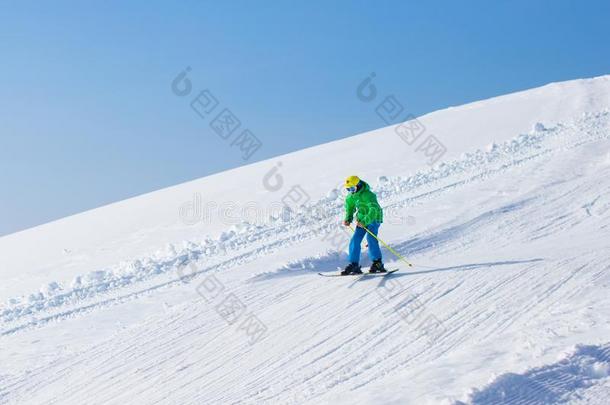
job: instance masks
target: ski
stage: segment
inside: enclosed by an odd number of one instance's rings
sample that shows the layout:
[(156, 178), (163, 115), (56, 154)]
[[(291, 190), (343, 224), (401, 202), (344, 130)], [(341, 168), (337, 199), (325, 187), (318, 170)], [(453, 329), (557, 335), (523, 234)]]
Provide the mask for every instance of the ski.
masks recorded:
[(366, 272), (355, 274), (349, 274), (345, 275), (337, 274), (329, 274), (317, 273), (321, 276), (326, 277), (335, 277), (356, 276), (385, 276), (393, 273), (399, 270), (400, 269), (394, 269), (390, 270), (386, 271), (388, 272), (380, 273), (372, 273)]

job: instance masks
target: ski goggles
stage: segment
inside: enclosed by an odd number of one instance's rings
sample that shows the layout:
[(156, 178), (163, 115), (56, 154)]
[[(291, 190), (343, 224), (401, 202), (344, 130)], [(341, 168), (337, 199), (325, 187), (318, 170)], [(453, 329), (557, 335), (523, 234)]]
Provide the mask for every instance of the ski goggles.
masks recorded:
[(357, 190), (357, 186), (350, 186), (352, 187), (348, 187), (347, 186), (346, 191), (350, 193), (355, 193)]

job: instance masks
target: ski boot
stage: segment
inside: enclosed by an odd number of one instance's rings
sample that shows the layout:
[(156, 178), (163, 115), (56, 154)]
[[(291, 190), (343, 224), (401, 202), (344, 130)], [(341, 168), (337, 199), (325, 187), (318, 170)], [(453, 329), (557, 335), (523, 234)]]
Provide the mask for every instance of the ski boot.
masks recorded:
[(357, 263), (350, 263), (341, 273), (341, 275), (359, 274), (363, 274), (360, 265)]
[(369, 273), (383, 273), (387, 272), (387, 271), (384, 266), (381, 259), (374, 260), (369, 270)]

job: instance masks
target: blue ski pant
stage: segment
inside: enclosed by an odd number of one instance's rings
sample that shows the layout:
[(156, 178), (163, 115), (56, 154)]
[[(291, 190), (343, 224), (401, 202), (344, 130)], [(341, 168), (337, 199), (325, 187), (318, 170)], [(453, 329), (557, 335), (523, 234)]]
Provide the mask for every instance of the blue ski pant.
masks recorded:
[[(368, 252), (369, 258), (373, 261), (382, 258), (381, 251), (377, 239), (368, 233), (364, 228), (356, 227), (349, 245), (349, 261), (353, 263), (360, 263), (361, 243), (366, 234), (368, 246)], [(380, 225), (379, 223), (373, 223), (367, 226), (368, 230), (377, 236)]]

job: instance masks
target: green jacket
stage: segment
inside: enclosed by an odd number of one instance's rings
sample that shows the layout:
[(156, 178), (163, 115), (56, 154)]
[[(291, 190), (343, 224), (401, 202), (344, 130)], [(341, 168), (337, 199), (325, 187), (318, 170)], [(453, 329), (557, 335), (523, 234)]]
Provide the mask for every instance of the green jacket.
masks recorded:
[(355, 212), (357, 221), (367, 226), (373, 223), (383, 223), (383, 212), (377, 200), (376, 194), (371, 191), (369, 186), (366, 182), (362, 182), (363, 184), (362, 188), (356, 192), (347, 196), (345, 202), (345, 208), (346, 214), (344, 220), (351, 223)]

